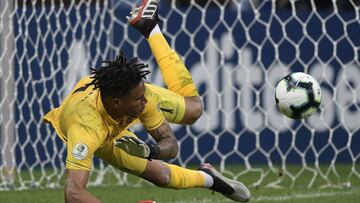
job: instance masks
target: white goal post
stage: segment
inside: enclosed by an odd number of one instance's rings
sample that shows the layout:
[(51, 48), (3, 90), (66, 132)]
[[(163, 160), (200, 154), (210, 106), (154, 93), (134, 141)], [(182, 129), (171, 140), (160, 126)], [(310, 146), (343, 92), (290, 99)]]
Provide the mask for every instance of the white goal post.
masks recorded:
[[(192, 166), (205, 162), (210, 162), (218, 166), (226, 175), (243, 181), (251, 187), (345, 187), (360, 183), (360, 64), (359, 59), (360, 49), (359, 1), (330, 1), (326, 6), (311, 0), (306, 4), (293, 0), (266, 0), (262, 1), (240, 0), (205, 1), (197, 0), (161, 0), (159, 10), (162, 29), (171, 46), (179, 53), (192, 74), (203, 100), (204, 106), (204, 115), (192, 126), (172, 126), (181, 146), (179, 157), (170, 161), (185, 166)], [(87, 1), (67, 0), (15, 0), (0, 2), (0, 190), (40, 187), (61, 187), (64, 174), (65, 145), (57, 137), (51, 127), (42, 123), (42, 116), (51, 109), (59, 105), (66, 94), (80, 77), (89, 73), (89, 67), (99, 67), (102, 60), (112, 59), (121, 48), (130, 57), (138, 56), (140, 60), (150, 64), (152, 71), (148, 80), (156, 84), (163, 85), (159, 71), (145, 39), (127, 25), (125, 16), (136, 3), (130, 0), (91, 0)], [(319, 112), (306, 120), (298, 121), (288, 119), (276, 110), (274, 99), (274, 90), (277, 81), (288, 73), (298, 71), (307, 72), (321, 84), (323, 98)], [(110, 173), (116, 177), (119, 184), (141, 184), (141, 180), (132, 182), (127, 175), (95, 159), (91, 185), (106, 185), (105, 176)], [(140, 129), (134, 129), (144, 140), (149, 138)]]

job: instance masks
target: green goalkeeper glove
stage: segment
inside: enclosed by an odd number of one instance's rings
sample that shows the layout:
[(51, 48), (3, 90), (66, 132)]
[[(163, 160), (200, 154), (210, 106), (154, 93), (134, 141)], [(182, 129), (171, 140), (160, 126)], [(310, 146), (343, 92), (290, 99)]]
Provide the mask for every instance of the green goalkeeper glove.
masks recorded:
[(154, 144), (147, 144), (141, 140), (135, 137), (129, 136), (125, 136), (123, 137), (118, 139), (114, 141), (114, 145), (119, 148), (123, 150), (131, 155), (142, 158), (146, 158), (150, 160), (157, 157), (160, 153), (160, 149), (158, 145)]

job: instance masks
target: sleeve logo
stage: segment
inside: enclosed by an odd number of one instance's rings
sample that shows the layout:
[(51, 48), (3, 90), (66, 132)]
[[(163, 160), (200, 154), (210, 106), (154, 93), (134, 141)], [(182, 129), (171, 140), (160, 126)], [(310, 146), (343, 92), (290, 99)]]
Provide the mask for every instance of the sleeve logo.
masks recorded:
[(73, 156), (76, 160), (81, 160), (85, 159), (88, 153), (88, 148), (86, 144), (81, 143), (77, 143), (74, 147), (72, 152)]

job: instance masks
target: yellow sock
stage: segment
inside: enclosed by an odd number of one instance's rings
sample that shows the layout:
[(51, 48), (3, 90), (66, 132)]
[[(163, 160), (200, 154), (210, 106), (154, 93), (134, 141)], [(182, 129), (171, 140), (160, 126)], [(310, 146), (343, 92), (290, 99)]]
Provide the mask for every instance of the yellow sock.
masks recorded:
[(181, 189), (197, 187), (204, 187), (205, 185), (205, 178), (201, 173), (201, 172), (180, 167), (179, 166), (165, 163), (170, 169), (171, 176), (170, 183), (165, 187), (176, 189)]
[(176, 53), (176, 52), (171, 49), (163, 35), (161, 33), (157, 33), (152, 35), (147, 39), (157, 62), (159, 64), (161, 73), (164, 81), (168, 89), (180, 95), (185, 96), (199, 96), (196, 86), (193, 81), (190, 73), (180, 58)]

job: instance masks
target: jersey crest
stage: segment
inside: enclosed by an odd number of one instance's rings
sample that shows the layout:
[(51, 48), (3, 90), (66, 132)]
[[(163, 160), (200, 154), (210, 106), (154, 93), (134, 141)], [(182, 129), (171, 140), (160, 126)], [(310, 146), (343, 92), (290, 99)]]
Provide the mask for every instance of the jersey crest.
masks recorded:
[(77, 143), (74, 147), (72, 153), (73, 157), (78, 160), (82, 160), (85, 159), (88, 153), (88, 146), (86, 144), (82, 143)]

